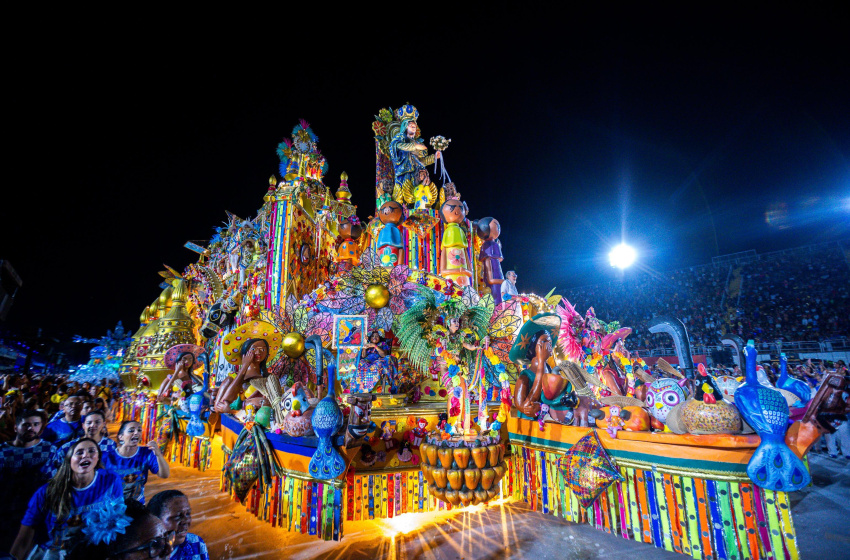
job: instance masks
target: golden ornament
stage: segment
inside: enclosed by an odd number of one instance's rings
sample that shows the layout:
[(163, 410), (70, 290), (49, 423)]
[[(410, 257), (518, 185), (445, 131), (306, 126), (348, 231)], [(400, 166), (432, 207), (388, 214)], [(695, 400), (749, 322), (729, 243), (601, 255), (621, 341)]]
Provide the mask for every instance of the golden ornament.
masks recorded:
[(389, 303), (390, 295), (389, 291), (385, 286), (378, 284), (369, 285), (365, 292), (365, 301), (372, 309), (380, 309), (384, 307)]
[(300, 333), (292, 332), (285, 335), (282, 342), (282, 351), (289, 357), (295, 359), (303, 355), (305, 351), (305, 339)]

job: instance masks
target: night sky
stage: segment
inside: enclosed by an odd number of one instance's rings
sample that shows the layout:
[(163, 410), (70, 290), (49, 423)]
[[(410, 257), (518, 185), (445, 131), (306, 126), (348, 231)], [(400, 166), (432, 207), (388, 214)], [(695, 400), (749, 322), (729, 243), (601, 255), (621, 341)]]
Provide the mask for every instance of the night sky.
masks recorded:
[(7, 166), (11, 168), (3, 188), (1, 258), (8, 258), (25, 282), (4, 327), (29, 334), (39, 327), (55, 337), (100, 336), (120, 319), (131, 332), (138, 328), (138, 315), (158, 294), (162, 262), (180, 270), (197, 256), (181, 246), (186, 240), (207, 239), (229, 210), (242, 217), (254, 216), (278, 163), (275, 147), (302, 117), (310, 122), (331, 168), (324, 181), (334, 192), (345, 169), (361, 220), (374, 214), (374, 148), (371, 123), (380, 108), (410, 102), (418, 107), (425, 140), (439, 133), (453, 140), (445, 155), (447, 169), (470, 208), (470, 219), (493, 215), (502, 222), (503, 268), (518, 270), (520, 290), (543, 292), (616, 279), (605, 255), (622, 238), (639, 250), (639, 266), (626, 274), (706, 263), (715, 255), (751, 249), (761, 252), (850, 237), (850, 60), (845, 18), (835, 9), (755, 13), (625, 12), (611, 6), (601, 14), (524, 15), (502, 5), (489, 13), (469, 13), (450, 23), (438, 7), (423, 10), (439, 17), (433, 24), (412, 16), (332, 29), (329, 23), (288, 27), (285, 18), (231, 26), (254, 37), (243, 40), (224, 22), (139, 30), (112, 25), (109, 32), (63, 25), (39, 35), (38, 48), (9, 62), (5, 91), (15, 98), (7, 107)]

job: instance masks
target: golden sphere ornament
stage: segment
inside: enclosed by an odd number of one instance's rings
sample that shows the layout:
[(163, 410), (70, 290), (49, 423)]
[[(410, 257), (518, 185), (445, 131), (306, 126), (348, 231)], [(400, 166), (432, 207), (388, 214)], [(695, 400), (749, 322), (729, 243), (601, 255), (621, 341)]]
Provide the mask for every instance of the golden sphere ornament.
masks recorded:
[(384, 307), (389, 303), (390, 297), (389, 291), (385, 286), (378, 284), (369, 285), (365, 292), (365, 301), (372, 309), (380, 309)]
[(284, 335), (282, 342), (282, 351), (289, 357), (295, 359), (303, 355), (305, 351), (305, 339), (300, 333), (294, 332)]

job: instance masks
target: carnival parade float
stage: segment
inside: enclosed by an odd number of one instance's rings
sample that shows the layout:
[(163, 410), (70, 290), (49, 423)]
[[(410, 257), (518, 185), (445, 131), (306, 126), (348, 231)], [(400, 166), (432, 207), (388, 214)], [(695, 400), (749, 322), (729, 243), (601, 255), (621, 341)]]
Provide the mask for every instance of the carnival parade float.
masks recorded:
[[(712, 377), (703, 367), (677, 370), (664, 364), (654, 372), (622, 343), (632, 330), (599, 320), (591, 307), (584, 316), (558, 294), (503, 296), (501, 225), (493, 216), (474, 219), (474, 201), (467, 202), (444, 169), (449, 140), (438, 135), (424, 142), (415, 106), (381, 109), (372, 125), (375, 150), (375, 206), (368, 220), (359, 219), (344, 172), (334, 193), (326, 183), (328, 166), (309, 123), (301, 121), (278, 147), (279, 171), (271, 177), (259, 212), (249, 220), (230, 214), (208, 242), (186, 243), (199, 257), (182, 272), (166, 268), (158, 297), (142, 311), (140, 328), (131, 338), (118, 373), (130, 388), (123, 413), (143, 421), (148, 437), (171, 449), (171, 458), (199, 468), (207, 466), (219, 436), (224, 450), (222, 488), (271, 525), (329, 540), (342, 539), (345, 521), (376, 519), (511, 500), (525, 501), (535, 510), (696, 558), (794, 558), (798, 557), (788, 494), (810, 484), (804, 454), (824, 430), (817, 416), (835, 404), (844, 387), (838, 378), (812, 396), (786, 379), (786, 387), (773, 387), (757, 370), (753, 345), (738, 344), (748, 368), (744, 379)], [(687, 332), (675, 319), (663, 319), (656, 328), (670, 333), (680, 350), (687, 348)]]

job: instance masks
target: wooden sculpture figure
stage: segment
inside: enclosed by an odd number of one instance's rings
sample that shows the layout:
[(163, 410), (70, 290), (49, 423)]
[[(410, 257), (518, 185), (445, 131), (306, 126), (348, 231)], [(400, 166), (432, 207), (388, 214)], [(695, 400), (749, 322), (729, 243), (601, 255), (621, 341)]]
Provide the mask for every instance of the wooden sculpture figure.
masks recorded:
[(553, 355), (553, 343), (557, 342), (560, 320), (556, 314), (543, 313), (526, 322), (519, 332), (510, 354), (511, 360), (524, 366), (516, 382), (514, 400), (520, 418), (542, 420), (547, 413), (555, 421), (566, 424), (572, 423), (578, 407), (586, 405), (586, 398), (576, 395), (570, 382), (553, 370), (547, 362)]
[(393, 200), (388, 195), (383, 195), (378, 200), (379, 211), (378, 215), (379, 219), (384, 226), (378, 236), (377, 247), (382, 267), (391, 268), (402, 263), (402, 256), (401, 252), (403, 247), (401, 232), (398, 226), (404, 219), (404, 212), (401, 204)]
[(451, 280), (458, 286), (472, 286), (472, 272), (470, 268), (467, 252), (468, 242), (466, 233), (460, 225), (466, 219), (467, 209), (465, 204), (458, 199), (452, 198), (445, 201), (440, 210), (441, 218), (445, 228), (442, 236), (440, 258), (440, 275)]
[(358, 240), (362, 234), (363, 229), (358, 218), (355, 215), (348, 218), (341, 218), (338, 227), (339, 236), (341, 239), (337, 247), (337, 271), (341, 273), (347, 271), (360, 264), (360, 246)]
[(479, 256), (483, 271), (484, 281), (489, 287), (496, 305), (502, 302), (501, 284), (506, 280), (501, 268), (502, 254), (501, 243), (498, 239), (501, 233), (500, 224), (497, 220), (491, 217), (486, 217), (474, 223), (477, 236), (484, 241)]
[(266, 364), (269, 354), (269, 345), (267, 340), (260, 338), (246, 340), (243, 344), (240, 351), (241, 359), (241, 365), (236, 375), (226, 378), (219, 389), (214, 409), (217, 412), (226, 414), (236, 412), (231, 407), (243, 393), (247, 398), (243, 405), (254, 404), (256, 409), (265, 404), (265, 398), (249, 384), (252, 379), (265, 378), (268, 374)]

